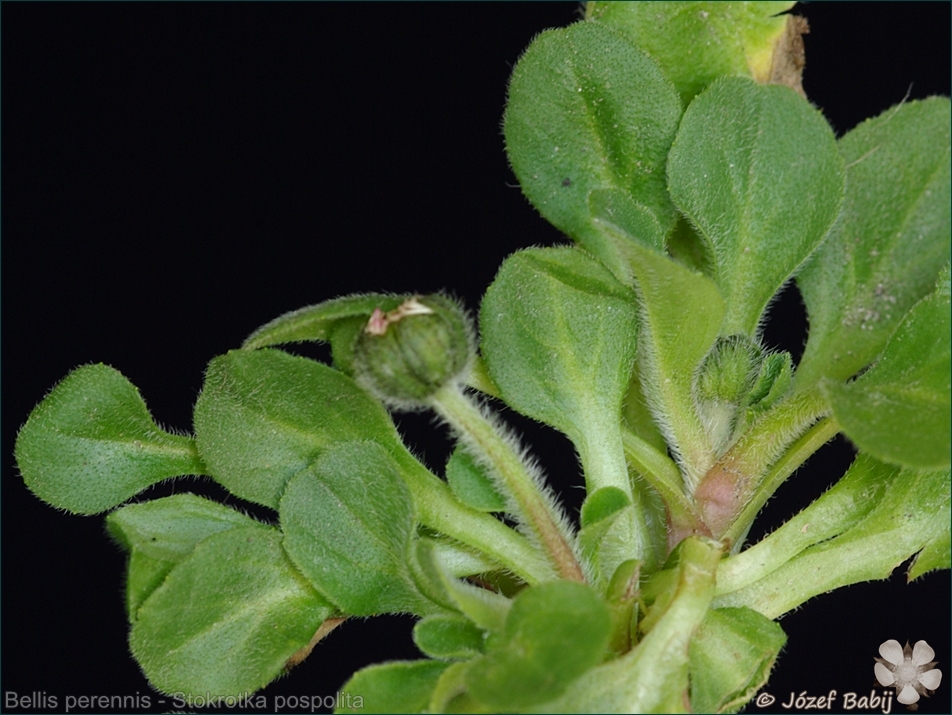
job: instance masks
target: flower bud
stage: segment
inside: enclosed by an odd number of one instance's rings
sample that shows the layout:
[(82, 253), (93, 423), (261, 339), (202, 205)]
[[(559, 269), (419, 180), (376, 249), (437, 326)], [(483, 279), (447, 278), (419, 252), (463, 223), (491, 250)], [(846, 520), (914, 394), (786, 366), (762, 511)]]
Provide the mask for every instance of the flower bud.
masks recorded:
[(410, 408), (422, 406), (423, 401), (445, 385), (464, 377), (474, 351), (470, 327), (464, 312), (455, 302), (441, 295), (413, 296), (389, 312), (376, 309), (356, 339), (353, 357), (355, 375), (359, 381), (384, 401), (399, 407)]
[(742, 403), (753, 388), (760, 371), (760, 365), (763, 358), (761, 348), (747, 337), (740, 335), (734, 335), (718, 340), (706, 357), (697, 376), (696, 389), (697, 396), (700, 401), (720, 401), (736, 404)]
[(721, 454), (735, 437), (744, 415), (748, 396), (756, 385), (763, 359), (763, 353), (759, 345), (745, 336), (733, 335), (718, 340), (704, 360), (695, 378), (694, 393), (698, 414), (716, 453)]

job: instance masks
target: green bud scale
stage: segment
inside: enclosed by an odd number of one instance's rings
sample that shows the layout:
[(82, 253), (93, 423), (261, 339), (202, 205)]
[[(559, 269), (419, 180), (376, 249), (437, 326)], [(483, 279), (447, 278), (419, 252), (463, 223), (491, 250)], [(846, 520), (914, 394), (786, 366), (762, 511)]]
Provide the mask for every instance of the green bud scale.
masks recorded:
[(390, 312), (376, 308), (357, 338), (354, 347), (354, 369), (357, 380), (383, 400), (397, 407), (410, 408), (423, 406), (426, 400), (446, 384), (463, 379), (475, 352), (471, 328), (462, 307), (443, 295), (412, 296)]

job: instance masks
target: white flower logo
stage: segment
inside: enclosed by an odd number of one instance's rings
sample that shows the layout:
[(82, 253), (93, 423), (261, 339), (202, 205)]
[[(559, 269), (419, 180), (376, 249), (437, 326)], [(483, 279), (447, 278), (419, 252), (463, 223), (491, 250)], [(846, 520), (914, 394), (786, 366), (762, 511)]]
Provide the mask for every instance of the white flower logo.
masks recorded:
[(894, 686), (897, 693), (897, 699), (900, 703), (911, 706), (910, 710), (916, 710), (915, 704), (920, 699), (920, 695), (931, 695), (938, 687), (941, 680), (941, 671), (935, 668), (934, 651), (924, 640), (918, 641), (912, 649), (908, 643), (903, 647), (895, 640), (887, 640), (878, 649), (883, 658), (874, 658), (877, 662), (874, 668), (875, 675), (880, 684), (887, 687)]

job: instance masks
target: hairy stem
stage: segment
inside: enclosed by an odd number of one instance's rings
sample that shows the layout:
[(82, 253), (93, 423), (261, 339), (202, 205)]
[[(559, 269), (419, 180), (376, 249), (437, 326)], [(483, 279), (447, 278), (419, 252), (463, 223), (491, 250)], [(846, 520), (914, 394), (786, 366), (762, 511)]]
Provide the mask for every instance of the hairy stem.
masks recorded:
[(504, 490), (511, 498), (518, 510), (517, 514), (537, 538), (561, 577), (570, 580), (585, 581), (583, 572), (571, 546), (564, 520), (551, 500), (538, 486), (522, 460), (477, 406), (454, 384), (439, 390), (430, 400), (435, 411), (456, 429), (470, 449), (492, 467)]
[[(782, 461), (785, 465), (784, 456), (810, 428), (828, 412), (829, 405), (818, 389), (794, 395), (769, 411), (726, 453), (713, 465), (698, 485), (693, 496), (704, 521), (715, 538), (726, 536), (729, 531), (736, 538), (747, 527), (739, 517), (749, 503), (759, 495), (768, 477)], [(795, 449), (802, 463), (810, 453), (804, 451), (812, 448), (814, 452), (823, 442), (816, 444), (814, 439)]]
[(463, 544), (473, 547), (531, 585), (551, 580), (556, 576), (551, 565), (538, 552), (526, 538), (489, 514), (475, 510), (460, 503), (445, 483), (407, 453), (406, 458), (399, 460), (418, 509), (421, 524), (437, 531)]

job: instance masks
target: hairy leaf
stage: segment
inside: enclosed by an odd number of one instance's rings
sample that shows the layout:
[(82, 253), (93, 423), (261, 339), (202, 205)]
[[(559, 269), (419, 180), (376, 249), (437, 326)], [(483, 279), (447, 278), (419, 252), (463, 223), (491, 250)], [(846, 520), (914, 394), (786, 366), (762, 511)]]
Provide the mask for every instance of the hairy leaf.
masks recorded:
[[(493, 379), (508, 404), (522, 413), (553, 426), (568, 435), (578, 447), (588, 476), (596, 486), (614, 486), (629, 492), (621, 445), (618, 424), (634, 358), (637, 311), (633, 293), (615, 280), (605, 268), (582, 251), (571, 248), (526, 249), (508, 258), (483, 299), (480, 317), (483, 355)], [(603, 474), (595, 473), (587, 463), (608, 452), (617, 459)], [(624, 478), (623, 484), (611, 483), (616, 475)]]
[(793, 6), (793, 2), (600, 2), (586, 2), (586, 17), (597, 20), (622, 32), (637, 46), (646, 51), (660, 63), (665, 74), (674, 84), (686, 104), (716, 78), (743, 74), (763, 83), (771, 79), (776, 48), (784, 36), (789, 18), (779, 15)]
[(357, 672), (342, 686), (340, 691), (354, 696), (349, 706), (346, 702), (334, 712), (345, 713), (402, 713), (407, 714), (427, 712), (431, 695), (440, 677), (450, 664), (446, 662), (427, 660), (398, 661), (369, 666)]
[(179, 494), (168, 497), (125, 506), (109, 514), (106, 520), (109, 531), (129, 552), (126, 601), (130, 619), (135, 620), (138, 607), (148, 597), (174, 565), (190, 555), (197, 544), (212, 535), (231, 528), (257, 525), (254, 520), (228, 507), (192, 494)]
[(210, 536), (198, 544), (189, 556), (173, 568), (162, 584), (142, 604), (130, 635), (131, 650), (154, 687), (165, 693), (181, 693), (212, 697), (235, 696), (259, 689), (283, 672), (287, 658), (306, 645), (322, 622), (336, 611), (308, 585), (288, 560), (281, 547), (281, 533), (262, 525), (232, 528)]
[(419, 593), (410, 575), (406, 560), (415, 525), (413, 502), (394, 462), (385, 449), (372, 442), (350, 442), (327, 450), (313, 466), (300, 472), (291, 479), (280, 503), (281, 526), (285, 534), (285, 549), (294, 563), (319, 591), (349, 614), (367, 616), (390, 612), (426, 613), (433, 610)]
[(823, 387), (830, 398), (834, 414), (846, 435), (864, 451), (884, 461), (914, 468), (940, 468), (949, 466), (952, 451), (952, 335), (949, 292), (946, 288), (921, 301), (908, 314), (888, 342), (880, 359), (862, 376), (848, 384), (824, 382)]
[(174, 476), (206, 473), (192, 439), (163, 431), (155, 424), (136, 387), (115, 369), (101, 363), (77, 368), (59, 383), (33, 411), (17, 437), (15, 452), (18, 467), (26, 484), (37, 497), (59, 508), (82, 514), (94, 514), (114, 507), (155, 483)]
[[(618, 282), (606, 268), (578, 248), (527, 249), (508, 258), (483, 299), (481, 314), (482, 352), (493, 380), (508, 404), (522, 413), (553, 426), (568, 435), (578, 449), (589, 490), (610, 486), (623, 492), (636, 506), (641, 504), (630, 485), (621, 433), (621, 406), (628, 388), (635, 355), (637, 314), (634, 292)], [(650, 537), (639, 514), (634, 509), (624, 518), (625, 544), (618, 553), (604, 555), (608, 577), (620, 562), (632, 557), (654, 562)]]
[(665, 79), (656, 63), (613, 30), (595, 23), (577, 23), (567, 28), (547, 31), (539, 35), (513, 70), (503, 128), (510, 161), (525, 195), (547, 220), (591, 251), (615, 272), (622, 265), (613, 246), (590, 222), (588, 205), (591, 192), (602, 190), (609, 192), (604, 197), (617, 207), (620, 215), (635, 222), (625, 227), (639, 239), (660, 249), (677, 216), (665, 190), (664, 163), (682, 110), (674, 87)]
[(950, 101), (943, 96), (899, 105), (859, 125), (839, 141), (839, 149), (847, 163), (847, 189), (842, 211), (828, 238), (796, 279), (806, 305), (810, 324), (808, 342), (796, 376), (797, 389), (807, 389), (824, 377), (845, 381), (875, 359), (908, 310), (931, 291), (941, 267), (949, 261), (952, 196), (950, 177)]
[(195, 426), (198, 448), (213, 477), (235, 495), (275, 509), (289, 479), (316, 459), (323, 450), (338, 443), (358, 439), (374, 439), (396, 451), (404, 449), (384, 407), (342, 373), (315, 361), (270, 349), (253, 351), (236, 350), (214, 359), (207, 370), (204, 387), (195, 407)]
[(668, 158), (668, 183), (672, 199), (696, 227), (714, 257), (715, 280), (728, 306), (722, 334), (754, 334), (770, 300), (821, 242), (837, 216), (844, 191), (844, 165), (830, 127), (820, 113), (805, 100), (787, 87), (758, 85), (749, 80), (735, 77), (717, 80), (694, 100), (686, 112)]
[(471, 664), (466, 677), (470, 690), (477, 699), (493, 707), (508, 710), (540, 703), (564, 692), (571, 683), (600, 661), (608, 644), (611, 622), (608, 609), (591, 588), (574, 582), (556, 581), (527, 589), (516, 596), (500, 637), (490, 643), (485, 656)]

